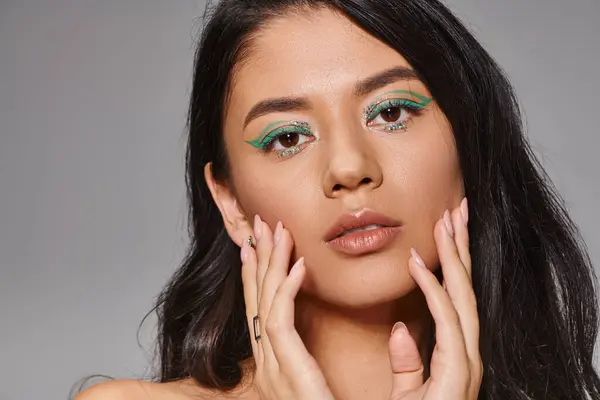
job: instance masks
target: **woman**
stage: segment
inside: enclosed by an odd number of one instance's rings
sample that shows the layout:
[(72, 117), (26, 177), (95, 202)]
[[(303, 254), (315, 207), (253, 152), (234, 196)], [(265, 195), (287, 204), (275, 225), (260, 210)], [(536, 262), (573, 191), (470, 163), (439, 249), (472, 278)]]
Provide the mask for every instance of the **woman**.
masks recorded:
[(207, 24), (197, 54), (189, 120), (188, 174), (192, 243), (189, 255), (159, 299), (161, 369), (158, 383), (118, 381), (98, 385), (81, 394), (79, 399), (196, 399), (200, 398), (287, 399), (600, 399), (600, 381), (592, 363), (598, 323), (593, 271), (575, 228), (523, 137), (519, 112), (511, 87), (498, 66), (446, 7), (434, 0), (221, 0)]

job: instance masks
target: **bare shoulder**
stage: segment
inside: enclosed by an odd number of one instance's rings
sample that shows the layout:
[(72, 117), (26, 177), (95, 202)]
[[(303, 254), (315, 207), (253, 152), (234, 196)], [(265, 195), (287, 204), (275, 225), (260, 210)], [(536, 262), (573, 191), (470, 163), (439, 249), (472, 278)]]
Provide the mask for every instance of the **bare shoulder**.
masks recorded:
[(75, 397), (74, 400), (206, 400), (227, 400), (234, 399), (238, 400), (245, 399), (249, 400), (255, 396), (233, 395), (230, 393), (217, 393), (200, 387), (190, 380), (184, 380), (166, 383), (158, 383), (139, 380), (113, 380), (97, 384), (85, 390)]
[(156, 399), (157, 384), (140, 380), (112, 380), (96, 384), (85, 390), (76, 396), (74, 400), (123, 400), (127, 399), (136, 400), (141, 400)]

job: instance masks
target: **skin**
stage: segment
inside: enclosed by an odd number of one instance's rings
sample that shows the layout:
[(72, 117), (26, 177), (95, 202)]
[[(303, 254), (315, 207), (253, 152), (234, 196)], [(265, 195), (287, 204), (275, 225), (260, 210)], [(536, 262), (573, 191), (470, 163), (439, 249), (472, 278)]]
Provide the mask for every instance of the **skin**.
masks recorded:
[[(244, 287), (250, 327), (254, 315), (261, 314), (261, 341), (252, 341), (257, 373), (253, 378), (250, 373), (239, 389), (220, 398), (273, 399), (389, 399), (475, 399), (481, 382), (481, 363), (478, 351), (478, 318), (470, 279), (471, 273), (463, 184), (451, 127), (434, 100), (406, 122), (407, 129), (388, 132), (365, 125), (364, 109), (389, 91), (411, 91), (430, 99), (428, 88), (417, 79), (397, 80), (358, 97), (353, 90), (356, 83), (388, 69), (410, 66), (401, 55), (329, 9), (272, 20), (254, 41), (251, 54), (235, 74), (223, 132), (231, 164), (231, 179), (227, 182), (215, 182), (208, 163), (205, 170), (206, 180), (232, 240), (242, 248)], [(401, 221), (404, 229), (391, 246), (372, 254), (350, 258), (328, 247), (322, 239), (341, 214), (367, 208)], [(282, 159), (274, 152), (264, 153), (250, 144), (274, 121), (306, 121), (318, 139), (306, 144), (300, 152)], [(311, 105), (306, 109), (265, 114), (244, 125), (248, 111), (257, 103), (266, 99), (291, 96), (305, 98)], [(163, 390), (160, 399), (200, 398), (205, 391), (187, 380), (176, 384), (148, 384), (147, 391)], [(425, 335), (432, 314), (438, 339), (431, 364), (431, 376), (425, 375)], [(390, 337), (391, 328), (401, 320), (410, 334), (397, 331)], [(442, 268), (445, 280), (443, 288), (431, 272)], [(421, 268), (410, 248), (416, 249), (427, 268)], [(256, 250), (244, 243), (249, 236), (255, 237)], [(289, 268), (303, 256), (303, 262), (288, 275)]]

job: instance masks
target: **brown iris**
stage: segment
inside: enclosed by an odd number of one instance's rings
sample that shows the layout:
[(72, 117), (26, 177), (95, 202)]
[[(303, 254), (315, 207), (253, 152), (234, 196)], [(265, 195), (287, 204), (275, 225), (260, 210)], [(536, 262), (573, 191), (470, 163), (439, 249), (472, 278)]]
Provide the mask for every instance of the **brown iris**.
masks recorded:
[(393, 122), (397, 122), (401, 115), (401, 108), (399, 107), (390, 107), (380, 112), (380, 114), (384, 121), (391, 123)]
[(279, 136), (278, 140), (281, 145), (286, 148), (293, 147), (297, 145), (299, 141), (299, 136), (301, 136), (297, 133), (291, 132), (290, 133), (286, 133)]

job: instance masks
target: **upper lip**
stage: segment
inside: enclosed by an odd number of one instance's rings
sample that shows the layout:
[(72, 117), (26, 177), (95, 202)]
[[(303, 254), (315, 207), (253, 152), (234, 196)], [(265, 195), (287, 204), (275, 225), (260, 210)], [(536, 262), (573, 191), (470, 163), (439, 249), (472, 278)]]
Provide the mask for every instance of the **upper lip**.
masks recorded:
[(386, 227), (395, 227), (401, 225), (399, 221), (387, 216), (368, 209), (365, 209), (358, 212), (343, 214), (327, 232), (324, 239), (327, 242), (337, 238), (345, 232), (349, 230), (365, 227), (369, 225), (380, 225)]

